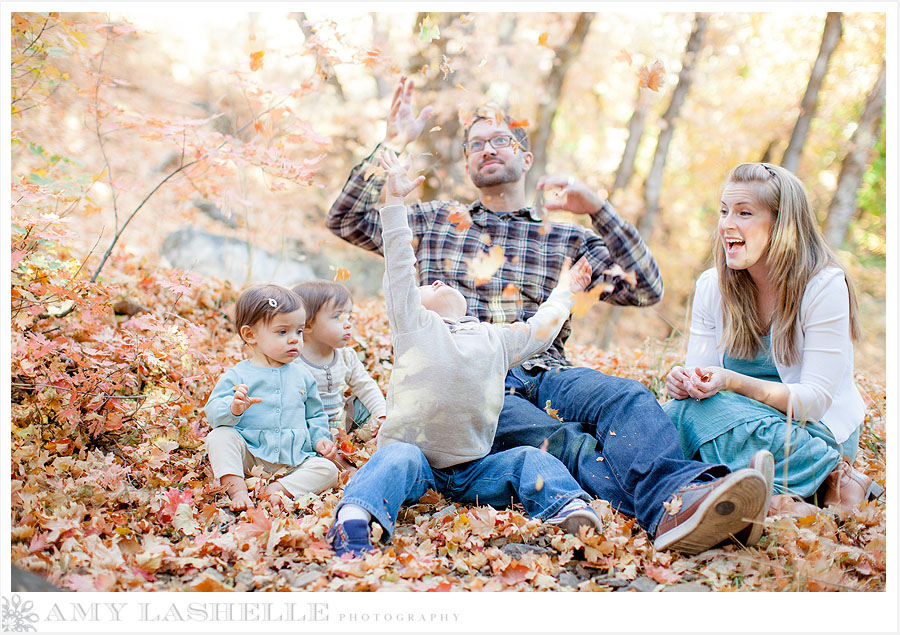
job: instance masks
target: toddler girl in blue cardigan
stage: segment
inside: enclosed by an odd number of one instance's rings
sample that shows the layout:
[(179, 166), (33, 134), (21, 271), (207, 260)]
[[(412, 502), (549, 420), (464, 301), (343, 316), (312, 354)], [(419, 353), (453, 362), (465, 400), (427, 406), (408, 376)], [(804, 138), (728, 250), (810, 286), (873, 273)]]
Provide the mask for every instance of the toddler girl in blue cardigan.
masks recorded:
[(261, 285), (248, 288), (239, 296), (235, 309), (234, 324), (240, 336), (250, 349), (249, 357), (225, 372), (217, 383), (205, 407), (205, 412), (212, 429), (206, 438), (207, 450), (214, 475), (225, 487), (235, 511), (254, 507), (245, 479), (255, 465), (260, 465), (270, 474), (285, 469), (287, 474), (268, 484), (259, 494), (277, 503), (281, 493), (291, 498), (310, 492), (318, 494), (338, 482), (338, 469), (332, 461), (338, 457), (313, 374), (304, 365), (291, 363), (299, 357), (303, 346), (303, 333), (306, 317), (302, 299), (293, 292), (277, 285)]

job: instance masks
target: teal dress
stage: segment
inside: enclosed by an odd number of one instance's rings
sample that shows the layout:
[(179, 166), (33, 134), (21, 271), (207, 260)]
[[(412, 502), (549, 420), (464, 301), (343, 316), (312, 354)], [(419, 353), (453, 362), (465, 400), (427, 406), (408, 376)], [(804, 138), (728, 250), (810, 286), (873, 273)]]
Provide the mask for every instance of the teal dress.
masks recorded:
[[(733, 470), (747, 467), (753, 454), (762, 448), (771, 451), (775, 459), (774, 494), (793, 494), (806, 498), (813, 495), (842, 457), (849, 456), (851, 464), (858, 448), (859, 428), (842, 444), (837, 443), (828, 428), (820, 422), (791, 423), (789, 436), (786, 415), (768, 405), (730, 391), (721, 391), (711, 397), (700, 401), (691, 398), (665, 402), (662, 406), (677, 428), (684, 456), (710, 463), (723, 463)], [(723, 367), (735, 372), (767, 381), (782, 382), (770, 353), (770, 337), (763, 338), (763, 348), (753, 360), (724, 356)]]

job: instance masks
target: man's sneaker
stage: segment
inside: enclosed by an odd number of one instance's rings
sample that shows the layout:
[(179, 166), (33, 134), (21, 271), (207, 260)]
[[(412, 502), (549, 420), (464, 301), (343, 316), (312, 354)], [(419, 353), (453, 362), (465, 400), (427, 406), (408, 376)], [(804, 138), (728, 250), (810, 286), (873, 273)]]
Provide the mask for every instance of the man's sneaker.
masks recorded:
[(764, 529), (765, 521), (769, 508), (769, 503), (772, 496), (774, 484), (774, 458), (771, 452), (763, 449), (756, 452), (750, 459), (749, 467), (760, 473), (764, 478), (766, 486), (766, 502), (750, 526), (747, 536), (738, 536), (738, 540), (742, 543), (748, 546), (755, 545), (761, 537)]
[(601, 522), (595, 511), (582, 499), (573, 499), (566, 504), (558, 513), (545, 521), (550, 524), (556, 525), (560, 527), (565, 531), (573, 535), (578, 536), (580, 526), (593, 527), (598, 534), (602, 528)]
[(326, 536), (326, 540), (332, 547), (338, 558), (347, 552), (353, 556), (361, 556), (373, 548), (369, 537), (367, 520), (354, 519), (332, 525)]
[[(676, 498), (658, 525), (654, 545), (657, 550), (671, 549), (690, 555), (700, 553), (739, 533), (768, 509), (767, 482), (760, 472), (750, 468), (744, 468), (716, 480), (688, 485), (678, 490)], [(680, 506), (674, 505), (680, 499)]]

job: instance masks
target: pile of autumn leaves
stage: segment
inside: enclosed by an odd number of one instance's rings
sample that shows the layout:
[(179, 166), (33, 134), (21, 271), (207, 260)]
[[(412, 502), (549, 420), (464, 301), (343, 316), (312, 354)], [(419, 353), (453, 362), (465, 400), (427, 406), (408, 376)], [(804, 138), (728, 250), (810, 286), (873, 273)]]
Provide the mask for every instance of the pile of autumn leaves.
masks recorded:
[[(763, 540), (754, 548), (727, 547), (691, 558), (654, 550), (646, 533), (603, 501), (592, 503), (603, 520), (603, 532), (571, 536), (524, 516), (520, 507), (505, 509), (457, 505), (430, 491), (418, 504), (403, 509), (393, 542), (374, 555), (354, 560), (336, 560), (324, 539), (341, 489), (299, 499), (285, 512), (266, 504), (237, 516), (231, 512), (221, 487), (212, 478), (202, 450), (207, 428), (201, 407), (221, 371), (241, 359), (240, 344), (227, 323), (226, 311), (237, 295), (229, 285), (210, 280), (198, 280), (127, 257), (111, 263), (101, 285), (67, 283), (77, 299), (75, 310), (60, 319), (42, 298), (61, 291), (48, 288), (60, 271), (35, 276), (43, 261), (32, 256), (22, 262), (13, 286), (14, 307), (32, 306), (30, 318), (15, 314), (12, 344), (12, 562), (71, 590), (207, 590), (211, 591), (302, 590), (613, 590), (641, 576), (667, 586), (691, 581), (714, 590), (879, 590), (885, 589), (885, 503), (872, 503), (849, 515), (768, 519)], [(682, 354), (656, 341), (639, 350), (570, 349), (572, 362), (641, 381), (659, 394), (665, 372)], [(369, 300), (357, 303), (355, 322), (356, 345), (372, 376), (386, 389), (391, 367), (390, 335), (380, 302)], [(884, 483), (884, 387), (858, 377), (869, 406), (857, 465)], [(374, 450), (374, 442), (349, 434), (336, 439), (348, 460), (361, 466)], [(272, 475), (257, 472), (249, 483), (260, 488)]]

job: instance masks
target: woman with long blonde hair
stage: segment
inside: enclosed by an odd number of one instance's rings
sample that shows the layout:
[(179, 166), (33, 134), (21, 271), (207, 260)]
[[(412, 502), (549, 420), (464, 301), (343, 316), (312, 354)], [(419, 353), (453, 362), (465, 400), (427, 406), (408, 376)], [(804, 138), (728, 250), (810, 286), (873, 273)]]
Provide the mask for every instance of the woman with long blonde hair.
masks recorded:
[(764, 448), (774, 454), (774, 465), (761, 466), (775, 490), (770, 513), (784, 512), (805, 515), (819, 510), (800, 500), (850, 510), (865, 499), (879, 496), (884, 489), (853, 467), (865, 407), (853, 378), (853, 343), (859, 334), (858, 308), (853, 284), (822, 236), (802, 183), (788, 169), (765, 163), (744, 163), (732, 169), (723, 188), (714, 254), (715, 266), (701, 274), (696, 285), (685, 366), (675, 366), (666, 377), (669, 401), (662, 405), (678, 429), (685, 456), (738, 469), (748, 465), (756, 452)]

